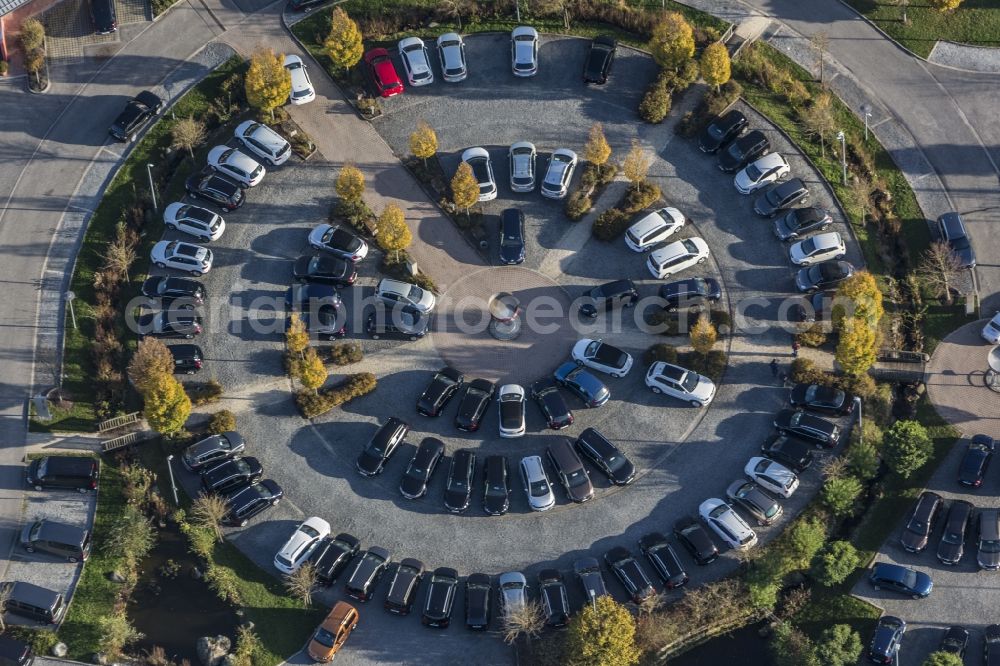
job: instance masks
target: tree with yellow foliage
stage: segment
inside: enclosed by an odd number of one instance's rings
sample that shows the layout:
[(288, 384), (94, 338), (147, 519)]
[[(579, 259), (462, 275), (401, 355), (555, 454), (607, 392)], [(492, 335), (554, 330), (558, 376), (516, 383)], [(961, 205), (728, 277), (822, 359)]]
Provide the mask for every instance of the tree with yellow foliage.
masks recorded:
[(335, 188), (338, 196), (347, 201), (353, 203), (360, 202), (365, 190), (365, 181), (363, 173), (356, 167), (350, 164), (345, 164), (339, 173), (335, 183)]
[(479, 200), (479, 185), (471, 167), (467, 162), (463, 161), (458, 165), (456, 172), (451, 181), (451, 186), (454, 204), (458, 207), (465, 209), (468, 217), (469, 215), (469, 209)]
[(594, 123), (590, 129), (587, 143), (584, 148), (584, 159), (596, 166), (599, 176), (602, 166), (607, 162), (611, 155), (612, 151), (603, 131), (603, 127), (601, 123)]
[(362, 34), (358, 26), (341, 7), (335, 7), (331, 15), (331, 23), (330, 30), (324, 44), (325, 49), (335, 68), (345, 71), (355, 66), (360, 60), (364, 51)]
[(405, 220), (403, 212), (396, 204), (388, 204), (384, 210), (378, 221), (378, 231), (377, 240), (380, 247), (387, 252), (395, 252), (395, 262), (399, 262), (399, 251), (404, 250), (409, 246), (412, 240), (412, 234)]
[(692, 27), (679, 12), (665, 12), (661, 19), (653, 28), (649, 46), (650, 51), (655, 61), (665, 69), (677, 70), (687, 61), (693, 57), (695, 50), (695, 43)]
[(706, 47), (702, 54), (700, 64), (701, 75), (705, 82), (715, 87), (716, 91), (731, 78), (731, 63), (728, 51), (722, 43), (716, 42)]
[(258, 49), (251, 57), (249, 67), (245, 76), (245, 89), (248, 103), (258, 110), (270, 113), (273, 123), (274, 117), (274, 109), (285, 103), (291, 92), (291, 74), (284, 66), (284, 54), (276, 54), (271, 48)]
[(435, 155), (438, 147), (438, 143), (435, 131), (426, 122), (421, 119), (416, 129), (410, 136), (410, 145), (411, 151), (415, 157), (422, 159), (425, 167), (427, 159)]

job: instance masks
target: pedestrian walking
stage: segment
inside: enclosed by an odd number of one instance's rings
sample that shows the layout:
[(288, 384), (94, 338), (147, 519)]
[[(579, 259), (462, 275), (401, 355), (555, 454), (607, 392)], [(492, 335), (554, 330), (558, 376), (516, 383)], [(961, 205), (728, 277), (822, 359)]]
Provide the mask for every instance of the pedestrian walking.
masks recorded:
[(772, 359), (770, 363), (770, 367), (772, 372), (773, 377), (777, 378), (779, 373), (779, 365), (777, 359)]
[(797, 340), (793, 340), (792, 345), (792, 351), (793, 357), (797, 358), (799, 353), (800, 345), (798, 341)]

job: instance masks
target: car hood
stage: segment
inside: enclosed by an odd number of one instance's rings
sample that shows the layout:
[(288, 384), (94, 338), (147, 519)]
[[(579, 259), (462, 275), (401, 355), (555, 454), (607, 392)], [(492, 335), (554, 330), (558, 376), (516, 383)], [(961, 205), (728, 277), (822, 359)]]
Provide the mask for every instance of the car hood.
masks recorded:
[(401, 480), (400, 485), (400, 491), (408, 495), (417, 495), (425, 489), (425, 484), (422, 479), (407, 475), (404, 475)]
[(702, 401), (707, 401), (714, 395), (716, 388), (713, 382), (708, 378), (701, 376), (699, 379), (698, 383), (691, 393), (692, 396)]
[(357, 462), (358, 467), (364, 471), (372, 473), (376, 471), (382, 461), (382, 457), (365, 450), (359, 456)]
[(511, 245), (501, 244), (500, 249), (500, 257), (503, 262), (517, 262), (523, 260), (524, 256), (524, 247), (523, 243), (519, 245)]
[(750, 178), (746, 167), (738, 172), (734, 178), (734, 183), (737, 189), (742, 192), (746, 192), (757, 183)]
[(905, 530), (901, 537), (901, 543), (906, 548), (914, 550), (923, 550), (927, 545), (930, 537)]

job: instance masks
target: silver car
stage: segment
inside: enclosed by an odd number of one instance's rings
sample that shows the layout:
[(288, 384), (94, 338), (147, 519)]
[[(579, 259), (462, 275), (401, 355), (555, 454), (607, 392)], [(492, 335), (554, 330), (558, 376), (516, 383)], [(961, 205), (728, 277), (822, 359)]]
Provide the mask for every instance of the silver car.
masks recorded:
[(446, 82), (461, 82), (467, 77), (467, 72), (464, 43), (461, 36), (456, 33), (452, 32), (441, 35), (437, 40), (437, 44), (443, 77)]
[(427, 85), (433, 83), (434, 78), (427, 49), (425, 43), (419, 37), (408, 37), (401, 40), (398, 44), (398, 48), (405, 72), (410, 85), (416, 87)]
[(498, 580), (499, 588), (499, 595), (501, 603), (501, 610), (504, 615), (523, 609), (527, 604), (527, 581), (524, 575), (519, 572), (505, 572), (500, 575)]
[(423, 313), (431, 312), (436, 304), (436, 298), (433, 293), (416, 285), (388, 278), (382, 278), (376, 288), (376, 297), (391, 306), (399, 305), (403, 307), (415, 309)]
[(512, 191), (518, 193), (525, 193), (533, 191), (535, 187), (535, 173), (536, 151), (535, 147), (532, 143), (525, 141), (515, 143), (510, 146), (508, 155), (510, 178), (510, 186)]
[(511, 34), (512, 70), (514, 75), (520, 77), (531, 77), (538, 73), (538, 33), (534, 28), (526, 26), (519, 26), (514, 29)]
[(555, 497), (550, 483), (543, 466), (542, 458), (536, 455), (522, 458), (520, 462), (520, 470), (525, 492), (531, 509), (535, 511), (547, 511), (555, 505)]
[(571, 150), (562, 148), (553, 152), (549, 160), (545, 176), (541, 185), (541, 192), (544, 197), (555, 199), (561, 199), (566, 196), (578, 161), (576, 153)]

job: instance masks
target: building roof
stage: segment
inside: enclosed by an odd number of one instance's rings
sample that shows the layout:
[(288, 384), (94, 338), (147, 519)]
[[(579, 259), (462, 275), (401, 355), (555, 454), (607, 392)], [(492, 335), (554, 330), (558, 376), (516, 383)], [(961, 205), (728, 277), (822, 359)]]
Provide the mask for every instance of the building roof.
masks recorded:
[(29, 2), (32, 0), (0, 0), (0, 16), (6, 15), (12, 12), (16, 9)]

